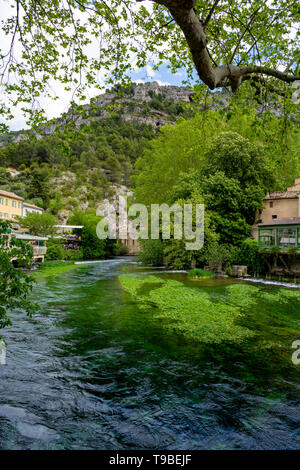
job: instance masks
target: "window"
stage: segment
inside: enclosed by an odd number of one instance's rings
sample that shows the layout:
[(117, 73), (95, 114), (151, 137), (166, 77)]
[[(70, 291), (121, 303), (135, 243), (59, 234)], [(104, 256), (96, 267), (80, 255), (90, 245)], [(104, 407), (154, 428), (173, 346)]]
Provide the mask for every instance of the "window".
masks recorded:
[(261, 229), (259, 233), (259, 239), (260, 245), (267, 246), (274, 246), (275, 244), (275, 229)]
[(281, 247), (295, 247), (296, 243), (296, 228), (283, 228), (278, 230), (278, 246)]
[(4, 204), (4, 199), (2, 198), (0, 198), (0, 204), (4, 205), (2, 204)]
[(269, 205), (270, 208), (273, 208), (273, 202), (270, 202)]
[(277, 219), (277, 215), (272, 215), (272, 219)]
[(8, 205), (8, 199), (6, 199), (6, 205)]
[(22, 208), (22, 202), (19, 202), (18, 204), (18, 208)]
[(17, 207), (17, 205), (16, 201), (12, 201), (12, 207)]
[(4, 218), (8, 218), (8, 213), (4, 213)]

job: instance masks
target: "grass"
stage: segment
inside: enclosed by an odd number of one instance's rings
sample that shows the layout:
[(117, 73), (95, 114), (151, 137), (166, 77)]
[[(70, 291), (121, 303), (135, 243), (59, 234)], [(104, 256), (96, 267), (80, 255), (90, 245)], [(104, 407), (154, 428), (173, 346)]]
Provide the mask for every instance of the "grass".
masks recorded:
[(73, 261), (46, 261), (48, 262), (44, 262), (38, 270), (34, 272), (34, 275), (38, 277), (48, 277), (63, 273), (72, 269), (84, 266), (87, 266), (83, 264), (77, 265), (75, 265)]
[(188, 275), (195, 278), (210, 278), (215, 277), (215, 273), (211, 271), (198, 268), (195, 268), (188, 271)]

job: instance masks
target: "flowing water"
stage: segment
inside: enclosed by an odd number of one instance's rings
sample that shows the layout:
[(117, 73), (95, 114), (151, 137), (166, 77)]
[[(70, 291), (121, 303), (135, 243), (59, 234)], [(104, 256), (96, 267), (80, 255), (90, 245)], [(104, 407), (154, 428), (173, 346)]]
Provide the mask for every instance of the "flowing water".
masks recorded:
[[(245, 345), (214, 345), (207, 346), (191, 344), (182, 338), (165, 330), (149, 311), (141, 311), (119, 284), (118, 276), (127, 264), (130, 269), (141, 273), (154, 271), (137, 265), (129, 258), (112, 260), (80, 267), (60, 275), (38, 280), (33, 296), (40, 303), (41, 309), (31, 320), (23, 314), (13, 315), (13, 326), (2, 331), (7, 344), (7, 365), (0, 366), (0, 449), (292, 449), (300, 448), (300, 422), (299, 391), (300, 365), (296, 366), (291, 361), (291, 342), (299, 338), (300, 312), (293, 298), (274, 307), (275, 301), (258, 302), (244, 322), (264, 336), (269, 348), (255, 349), (254, 339)], [(185, 274), (167, 273), (157, 270), (160, 276), (179, 280), (197, 289), (204, 289), (213, 296), (223, 295), (225, 288), (234, 282), (225, 278), (196, 282), (188, 281)], [(276, 295), (279, 287), (261, 286), (259, 288)], [(280, 346), (286, 342), (286, 349), (281, 353)]]

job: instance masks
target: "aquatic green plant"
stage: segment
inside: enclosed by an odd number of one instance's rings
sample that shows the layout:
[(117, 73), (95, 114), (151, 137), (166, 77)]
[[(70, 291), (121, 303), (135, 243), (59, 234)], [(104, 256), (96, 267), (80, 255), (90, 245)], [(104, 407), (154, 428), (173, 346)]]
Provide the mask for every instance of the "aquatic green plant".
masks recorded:
[(138, 296), (138, 291), (143, 287), (148, 284), (160, 284), (164, 282), (164, 281), (156, 276), (152, 275), (145, 277), (138, 278), (134, 276), (126, 275), (119, 275), (119, 279), (124, 289), (128, 292), (137, 300)]
[(84, 266), (87, 266), (83, 264), (74, 264), (74, 262), (70, 261), (71, 262), (63, 261), (49, 261), (42, 264), (42, 265), (38, 270), (34, 272), (34, 275), (40, 277), (48, 277), (63, 273), (72, 269)]
[(225, 303), (236, 306), (242, 308), (250, 307), (257, 302), (257, 296), (260, 291), (258, 287), (252, 285), (244, 284), (233, 284), (226, 287), (225, 293), (226, 294), (219, 299)]
[(181, 282), (173, 280), (164, 280), (155, 276), (139, 277), (120, 275), (119, 279), (124, 289), (131, 294), (134, 299), (142, 309), (153, 309), (153, 314), (155, 318), (162, 321), (162, 327), (180, 334), (187, 338), (191, 339), (204, 343), (220, 343), (226, 341), (230, 341), (239, 342), (254, 335), (252, 331), (238, 324), (237, 321), (242, 315), (242, 311), (238, 306), (230, 305), (220, 301), (212, 300), (207, 292), (200, 291), (191, 287), (187, 287)]

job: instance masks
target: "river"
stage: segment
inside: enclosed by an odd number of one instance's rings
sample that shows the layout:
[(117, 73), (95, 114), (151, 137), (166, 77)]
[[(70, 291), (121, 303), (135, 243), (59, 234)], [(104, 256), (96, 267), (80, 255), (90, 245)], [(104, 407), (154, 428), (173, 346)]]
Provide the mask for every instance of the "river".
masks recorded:
[[(140, 311), (127, 293), (123, 291), (117, 277), (125, 267), (140, 273), (154, 271), (136, 264), (132, 258), (111, 260), (80, 267), (60, 275), (38, 280), (32, 297), (40, 303), (40, 311), (31, 319), (20, 313), (12, 315), (13, 325), (1, 332), (7, 343), (7, 365), (0, 366), (0, 449), (228, 449), (300, 449), (299, 366), (278, 357), (278, 348), (272, 348), (265, 354), (243, 346), (220, 346), (200, 347), (162, 329), (160, 322), (154, 319), (149, 312)], [(277, 338), (284, 332), (291, 353), (291, 341), (299, 338), (300, 312), (292, 299), (280, 307), (288, 323), (274, 310), (266, 312), (266, 306), (255, 306), (255, 314), (258, 319), (255, 328), (268, 330), (268, 335)], [(194, 284), (194, 288), (205, 289), (213, 295), (219, 295), (233, 280), (223, 279)], [(184, 274), (166, 273), (156, 270), (162, 276), (192, 284)], [(277, 293), (278, 286), (260, 286), (268, 292)], [(247, 322), (254, 324), (253, 316)]]

